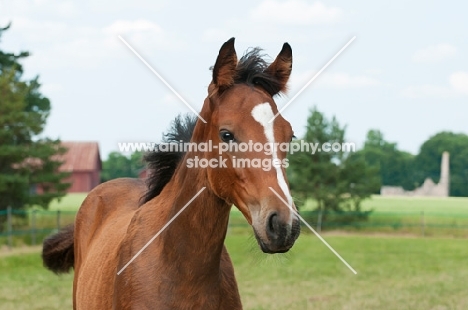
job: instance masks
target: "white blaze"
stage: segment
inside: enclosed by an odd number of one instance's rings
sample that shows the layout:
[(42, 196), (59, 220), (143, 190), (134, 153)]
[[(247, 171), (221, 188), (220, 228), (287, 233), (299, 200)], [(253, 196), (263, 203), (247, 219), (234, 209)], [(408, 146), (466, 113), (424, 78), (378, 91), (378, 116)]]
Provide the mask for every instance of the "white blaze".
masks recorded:
[[(274, 116), (274, 114), (269, 103), (265, 102), (257, 105), (253, 109), (251, 113), (254, 119), (261, 124), (264, 128), (264, 132), (268, 142), (273, 146), (275, 145), (274, 128), (273, 126), (274, 122), (269, 122)], [(289, 191), (281, 165), (275, 165), (277, 177), (278, 184), (285, 196), (290, 207), (292, 208), (292, 198)], [(272, 154), (273, 162), (278, 160), (277, 148)]]

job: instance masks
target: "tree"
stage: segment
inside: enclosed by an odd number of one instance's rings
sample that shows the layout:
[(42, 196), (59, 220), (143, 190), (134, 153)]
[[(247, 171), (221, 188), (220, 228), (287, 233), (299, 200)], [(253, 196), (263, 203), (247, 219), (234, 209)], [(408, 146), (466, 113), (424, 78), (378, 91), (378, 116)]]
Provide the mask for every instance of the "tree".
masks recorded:
[(416, 179), (421, 185), (425, 178), (430, 177), (434, 182), (438, 183), (440, 178), (441, 160), (442, 154), (445, 150), (450, 153), (450, 196), (468, 196), (468, 135), (460, 133), (444, 132), (440, 132), (433, 136), (423, 143), (418, 154), (415, 159)]
[[(362, 200), (370, 196), (376, 186), (376, 170), (368, 168), (364, 161), (360, 158), (351, 156), (341, 148), (328, 153), (322, 149), (313, 154), (305, 152), (294, 153), (289, 156), (290, 165), (288, 172), (291, 189), (295, 196), (301, 201), (311, 198), (317, 201), (318, 221), (325, 221), (327, 216), (332, 213), (342, 213), (346, 211), (351, 211), (361, 217), (367, 213), (360, 212), (360, 205)], [(317, 143), (321, 148), (326, 143), (344, 145), (346, 127), (341, 127), (335, 117), (330, 120), (326, 119), (315, 107), (310, 113), (307, 123), (307, 129), (303, 140), (309, 143)], [(351, 222), (353, 216), (346, 219)], [(292, 143), (303, 143), (301, 140)], [(323, 212), (324, 218), (320, 219)]]
[[(53, 199), (64, 196), (69, 185), (62, 180), (69, 174), (57, 171), (61, 164), (59, 158), (66, 150), (60, 146), (60, 141), (46, 138), (37, 138), (43, 131), (50, 112), (50, 101), (40, 93), (40, 84), (37, 77), (28, 81), (22, 80), (23, 69), (18, 60), (28, 56), (27, 51), (16, 54), (0, 51), (0, 211), (4, 210), (9, 206), (15, 209), (21, 209), (27, 206), (36, 205), (46, 208)], [(0, 28), (0, 37), (9, 27)], [(40, 187), (41, 191), (34, 191), (35, 187)]]
[[(332, 152), (317, 152), (313, 155), (305, 151), (289, 155), (290, 166), (288, 171), (291, 177), (289, 177), (291, 189), (296, 197), (303, 201), (309, 198), (315, 199), (318, 203), (319, 208), (323, 208), (323, 204), (328, 198), (330, 192), (337, 189), (337, 171), (335, 162), (340, 160), (341, 154), (336, 154)], [(307, 121), (307, 130), (303, 140), (309, 143), (317, 143), (321, 145), (326, 142), (342, 142), (344, 130), (340, 128), (335, 119), (331, 123), (324, 118), (323, 114), (314, 108), (311, 112), (311, 114)], [(302, 141), (294, 141), (291, 143), (302, 143)]]
[(111, 152), (108, 157), (108, 159), (103, 162), (103, 170), (101, 175), (101, 179), (103, 182), (108, 181), (112, 179), (124, 177), (138, 177), (139, 172), (146, 166), (143, 162), (143, 152), (136, 152), (132, 153), (130, 157), (128, 157), (118, 152)]
[(341, 179), (346, 180), (347, 193), (349, 194), (349, 198), (352, 204), (347, 203), (345, 205), (348, 210), (354, 210), (359, 213), (361, 210), (361, 202), (369, 197), (376, 192), (380, 190), (381, 185), (378, 167), (368, 165), (363, 157), (358, 154), (360, 153), (351, 153), (344, 162), (344, 167), (341, 172), (342, 172)]
[[(401, 186), (407, 190), (412, 190), (416, 187), (417, 183), (415, 179), (414, 160), (414, 156), (411, 154), (397, 149), (397, 144), (386, 141), (382, 132), (378, 130), (370, 130), (367, 134), (366, 140), (363, 148), (356, 153), (355, 156), (359, 156), (365, 161), (367, 165), (377, 170), (380, 176), (380, 184), (388, 186)], [(381, 185), (376, 189), (375, 193), (379, 192)]]

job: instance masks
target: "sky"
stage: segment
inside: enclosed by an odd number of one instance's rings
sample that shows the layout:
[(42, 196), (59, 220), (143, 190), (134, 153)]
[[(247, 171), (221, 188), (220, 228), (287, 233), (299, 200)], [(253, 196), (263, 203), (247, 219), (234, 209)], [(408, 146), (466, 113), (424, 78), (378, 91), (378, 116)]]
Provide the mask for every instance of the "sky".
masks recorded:
[(98, 141), (103, 159), (112, 151), (117, 151), (119, 142), (158, 142), (173, 118), (179, 114), (192, 112), (119, 40), (119, 34), (198, 112), (207, 94), (207, 87), (211, 80), (210, 66), (214, 65), (220, 46), (231, 37), (236, 37), (236, 50), (239, 57), (250, 47), (262, 47), (271, 62), (280, 51), (283, 43), (288, 42), (293, 48), (293, 69), (287, 95), (276, 99), (279, 108), (287, 103), (352, 37), (356, 38), (284, 111), (283, 115), (292, 125), (297, 137), (304, 135), (307, 116), (314, 106), (328, 117), (335, 116), (341, 125), (346, 126), (346, 140), (361, 146), (369, 129), (380, 129), (386, 140), (397, 143), (400, 149), (416, 154), (424, 141), (439, 131), (468, 132), (468, 3), (461, 1), (332, 1), (276, 0), (223, 2), (219, 1), (180, 1), (40, 0), (0, 0), (0, 27), (12, 22), (11, 28), (1, 38), (0, 49), (9, 52), (29, 51), (33, 55), (23, 61), (26, 78), (40, 77), (42, 93), (51, 100), (52, 110), (43, 136), (68, 141)]

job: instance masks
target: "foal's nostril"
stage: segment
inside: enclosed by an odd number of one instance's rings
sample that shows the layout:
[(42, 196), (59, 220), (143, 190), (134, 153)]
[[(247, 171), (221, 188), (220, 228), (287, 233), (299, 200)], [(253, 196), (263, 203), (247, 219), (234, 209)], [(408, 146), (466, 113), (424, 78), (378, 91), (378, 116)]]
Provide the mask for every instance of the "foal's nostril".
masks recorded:
[(268, 237), (272, 239), (276, 239), (278, 236), (278, 214), (275, 212), (273, 212), (270, 216), (267, 223), (267, 231)]

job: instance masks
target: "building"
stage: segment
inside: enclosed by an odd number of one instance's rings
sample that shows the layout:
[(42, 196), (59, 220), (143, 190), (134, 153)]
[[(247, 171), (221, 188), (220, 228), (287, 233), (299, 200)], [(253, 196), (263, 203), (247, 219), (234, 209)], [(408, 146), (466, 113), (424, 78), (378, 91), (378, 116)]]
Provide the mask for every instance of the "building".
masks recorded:
[(64, 181), (72, 184), (68, 190), (69, 193), (84, 192), (88, 192), (100, 183), (100, 175), (102, 168), (102, 164), (99, 151), (99, 146), (97, 142), (72, 142), (62, 142), (63, 147), (67, 148), (67, 152), (64, 154), (62, 159), (63, 163), (59, 170), (65, 172), (71, 173), (70, 177)]
[(402, 187), (398, 186), (383, 186), (381, 189), (381, 196), (417, 196), (448, 197), (449, 195), (450, 172), (449, 163), (449, 153), (444, 151), (442, 155), (441, 166), (441, 175), (439, 183), (435, 184), (433, 180), (427, 177), (422, 185), (422, 186), (412, 191), (405, 191)]
[(148, 176), (148, 169), (146, 168), (144, 168), (140, 170), (138, 174), (138, 178), (142, 179), (146, 179)]

